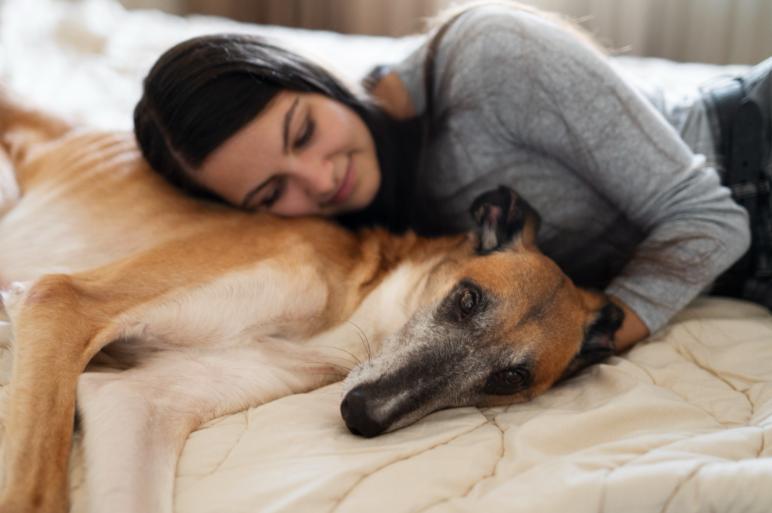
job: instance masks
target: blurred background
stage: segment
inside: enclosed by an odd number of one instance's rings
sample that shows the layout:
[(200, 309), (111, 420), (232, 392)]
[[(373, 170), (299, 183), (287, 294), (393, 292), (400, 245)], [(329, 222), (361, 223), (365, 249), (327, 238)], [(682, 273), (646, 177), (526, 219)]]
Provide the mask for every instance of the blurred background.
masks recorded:
[[(526, 0), (521, 2), (565, 14), (579, 21), (610, 49), (633, 55), (660, 57), (681, 61), (746, 64), (755, 63), (772, 54), (772, 0)], [(399, 36), (421, 31), (423, 20), (452, 4), (464, 3), (451, 0), (121, 0), (125, 6), (131, 8), (157, 8), (180, 14), (207, 14), (223, 16), (242, 21), (329, 30), (346, 33)]]

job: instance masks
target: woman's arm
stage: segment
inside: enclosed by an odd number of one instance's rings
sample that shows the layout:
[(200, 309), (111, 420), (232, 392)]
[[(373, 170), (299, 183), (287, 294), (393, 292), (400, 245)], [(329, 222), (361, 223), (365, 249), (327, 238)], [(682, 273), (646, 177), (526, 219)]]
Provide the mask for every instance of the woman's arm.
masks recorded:
[[(563, 208), (563, 218), (575, 223), (568, 228), (574, 236), (579, 228), (561, 198), (574, 194), (572, 186), (593, 192), (584, 196), (598, 198), (599, 203), (581, 207), (591, 215), (583, 221), (619, 219), (617, 226), (627, 226), (645, 236), (629, 256), (629, 260), (605, 290), (628, 311), (628, 319), (619, 335), (619, 347), (625, 347), (661, 327), (745, 251), (750, 241), (746, 212), (732, 201), (728, 190), (720, 186), (718, 175), (701, 157), (695, 156), (662, 117), (612, 69), (606, 56), (559, 24), (525, 12), (500, 6), (475, 8), (465, 13), (447, 33), (436, 57), (435, 89), (445, 96), (435, 97), (435, 103), (476, 112), (472, 136), (503, 134), (502, 141), (525, 159), (530, 155), (540, 162), (553, 161), (551, 180), (538, 191), (543, 197), (527, 199), (550, 214)], [(420, 73), (404, 73), (425, 57), (420, 51), (398, 68), (419, 114), (425, 105)], [(590, 244), (581, 250), (586, 254), (595, 250)], [(566, 170), (563, 180), (554, 169)]]

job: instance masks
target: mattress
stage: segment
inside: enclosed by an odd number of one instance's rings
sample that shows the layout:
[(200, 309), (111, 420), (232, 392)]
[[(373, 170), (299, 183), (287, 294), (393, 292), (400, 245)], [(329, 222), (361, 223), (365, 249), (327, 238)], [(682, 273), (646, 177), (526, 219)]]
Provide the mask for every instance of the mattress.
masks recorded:
[[(347, 431), (339, 415), (340, 384), (292, 396), (212, 421), (190, 435), (178, 464), (174, 508), (179, 513), (230, 512), (392, 512), (682, 512), (721, 511), (766, 512), (772, 510), (772, 321), (769, 311), (748, 303), (718, 298), (700, 298), (661, 331), (625, 354), (595, 366), (529, 403), (488, 409), (464, 408), (440, 411), (407, 428), (372, 439), (357, 438)], [(344, 78), (353, 82), (375, 64), (398, 61), (421, 41), (417, 38), (378, 38), (243, 24), (209, 17), (182, 18), (151, 11), (127, 11), (112, 0), (73, 2), (6, 0), (0, 11), (0, 79), (44, 107), (90, 125), (112, 129), (129, 129), (142, 77), (161, 51), (181, 39), (215, 31), (261, 33), (319, 57), (333, 56)], [(695, 85), (737, 69), (627, 57), (614, 62), (631, 79), (666, 86), (672, 98), (693, 93)], [(72, 462), (73, 511), (83, 511), (87, 487), (77, 445)], [(1, 352), (3, 383), (9, 375), (8, 349)], [(7, 347), (9, 327), (0, 320), (0, 345)]]

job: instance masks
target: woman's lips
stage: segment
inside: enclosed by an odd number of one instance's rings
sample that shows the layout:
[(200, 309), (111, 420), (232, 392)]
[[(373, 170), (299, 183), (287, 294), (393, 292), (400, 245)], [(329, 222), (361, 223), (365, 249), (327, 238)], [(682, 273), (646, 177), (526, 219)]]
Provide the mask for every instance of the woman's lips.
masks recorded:
[(352, 193), (355, 180), (355, 171), (353, 165), (353, 158), (350, 157), (346, 171), (346, 173), (338, 190), (329, 202), (330, 204), (337, 205), (346, 201)]

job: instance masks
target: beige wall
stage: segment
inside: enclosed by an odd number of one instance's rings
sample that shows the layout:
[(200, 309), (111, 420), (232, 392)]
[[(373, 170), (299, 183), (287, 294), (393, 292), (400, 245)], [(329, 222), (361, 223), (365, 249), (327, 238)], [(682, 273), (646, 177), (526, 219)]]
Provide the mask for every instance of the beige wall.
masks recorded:
[(331, 30), (347, 33), (354, 33), (388, 35), (403, 35), (419, 31), (422, 27), (420, 19), (436, 12), (446, 1), (438, 0), (240, 0), (184, 0), (191, 11), (204, 12), (236, 18), (241, 20)]
[(629, 47), (631, 54), (665, 57), (676, 60), (724, 63), (755, 63), (772, 54), (772, 0), (525, 0), (530, 4), (585, 19), (585, 25), (604, 42), (615, 48)]
[[(772, 0), (521, 0), (525, 3), (564, 13), (581, 20), (606, 45), (632, 54), (663, 57), (676, 60), (724, 63), (755, 63), (772, 54)], [(179, 12), (199, 12), (226, 16), (247, 21), (332, 30), (347, 33), (402, 35), (419, 31), (422, 26), (421, 19), (450, 4), (452, 0), (122, 0), (127, 4), (151, 4), (157, 2)]]

